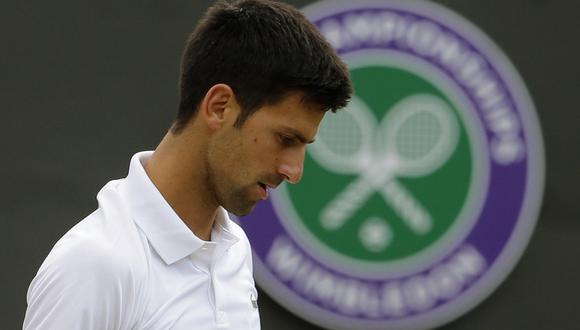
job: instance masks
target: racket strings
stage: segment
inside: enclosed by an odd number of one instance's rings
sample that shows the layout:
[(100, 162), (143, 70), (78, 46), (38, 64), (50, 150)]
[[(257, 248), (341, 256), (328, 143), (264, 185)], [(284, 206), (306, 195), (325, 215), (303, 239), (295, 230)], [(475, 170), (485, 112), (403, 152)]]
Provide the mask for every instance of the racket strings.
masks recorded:
[(435, 114), (427, 112), (418, 112), (405, 120), (400, 126), (396, 135), (395, 146), (398, 156), (409, 161), (419, 161), (433, 155), (437, 151), (435, 148), (439, 143), (444, 133), (442, 125), (439, 118)]
[(317, 143), (321, 143), (329, 151), (339, 158), (341, 158), (345, 161), (351, 161), (350, 157), (356, 156), (360, 151), (364, 142), (363, 139), (363, 131), (356, 121), (348, 115), (338, 114), (338, 113), (324, 121), (319, 130), (317, 138)]

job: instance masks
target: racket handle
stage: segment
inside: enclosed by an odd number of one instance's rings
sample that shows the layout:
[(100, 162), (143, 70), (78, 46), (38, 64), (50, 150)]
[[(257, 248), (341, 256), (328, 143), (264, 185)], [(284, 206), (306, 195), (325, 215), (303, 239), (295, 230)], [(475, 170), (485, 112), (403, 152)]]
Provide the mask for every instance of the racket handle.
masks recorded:
[(402, 186), (394, 179), (387, 182), (381, 189), (381, 193), (385, 199), (399, 216), (412, 231), (418, 234), (426, 234), (432, 229), (432, 219), (430, 215), (416, 199)]
[(329, 203), (325, 206), (320, 215), (321, 225), (328, 230), (336, 230), (343, 226), (346, 221), (369, 199), (374, 190), (370, 183), (362, 176), (352, 182), (343, 190)]

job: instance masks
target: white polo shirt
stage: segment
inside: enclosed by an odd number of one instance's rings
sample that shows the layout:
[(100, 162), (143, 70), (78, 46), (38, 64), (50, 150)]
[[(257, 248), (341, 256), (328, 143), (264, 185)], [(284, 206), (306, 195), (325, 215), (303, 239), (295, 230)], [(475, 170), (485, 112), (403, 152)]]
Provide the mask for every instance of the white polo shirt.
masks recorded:
[(153, 152), (141, 152), (132, 157), (128, 177), (107, 183), (98, 194), (98, 209), (75, 226), (58, 241), (40, 268), (29, 288), (27, 296), (28, 306), (24, 322), (24, 329), (85, 330), (134, 329), (260, 329), (256, 290), (252, 274), (251, 250), (247, 237), (241, 228), (229, 219), (226, 211), (220, 208), (212, 233), (212, 242), (204, 241), (195, 236), (172, 209), (149, 179), (142, 165)]

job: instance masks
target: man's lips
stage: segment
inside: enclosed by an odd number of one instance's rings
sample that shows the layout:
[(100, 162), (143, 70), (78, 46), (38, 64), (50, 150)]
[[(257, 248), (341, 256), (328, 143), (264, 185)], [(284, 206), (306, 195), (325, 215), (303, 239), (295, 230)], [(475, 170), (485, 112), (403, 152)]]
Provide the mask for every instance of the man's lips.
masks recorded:
[(268, 198), (268, 189), (276, 189), (279, 184), (265, 183), (259, 182), (258, 185), (261, 189), (261, 199), (264, 200)]
[(262, 200), (266, 200), (268, 198), (268, 194), (267, 185), (263, 183), (258, 183), (258, 185), (260, 188), (260, 192), (261, 192), (260, 196)]

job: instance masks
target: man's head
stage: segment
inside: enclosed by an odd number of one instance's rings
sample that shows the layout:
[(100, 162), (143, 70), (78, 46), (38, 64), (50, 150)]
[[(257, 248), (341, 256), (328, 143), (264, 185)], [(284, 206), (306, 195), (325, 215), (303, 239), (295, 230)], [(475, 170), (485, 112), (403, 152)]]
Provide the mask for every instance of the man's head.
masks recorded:
[(323, 110), (335, 110), (344, 106), (350, 96), (352, 89), (346, 67), (315, 27), (298, 10), (279, 2), (263, 0), (244, 0), (232, 2), (220, 1), (210, 8), (191, 35), (182, 56), (180, 90), (181, 97), (178, 115), (173, 130), (178, 133), (195, 114), (200, 103), (209, 89), (214, 85), (220, 83), (226, 84), (232, 88), (243, 111), (235, 124), (239, 126), (261, 106), (276, 103), (290, 92), (302, 92), (306, 101), (320, 105)]
[(208, 132), (189, 143), (204, 143), (201, 164), (193, 170), (203, 172), (208, 195), (217, 203), (238, 216), (250, 212), (258, 200), (267, 198), (267, 187), (273, 188), (285, 180), (294, 183), (301, 179), (306, 145), (314, 139), (320, 122), (328, 109), (334, 111), (346, 105), (352, 90), (347, 68), (312, 24), (298, 10), (278, 2), (263, 0), (243, 0), (231, 3), (220, 1), (210, 9), (191, 35), (183, 55), (180, 86), (181, 100), (177, 118), (172, 128), (172, 134), (177, 136), (191, 129)]

